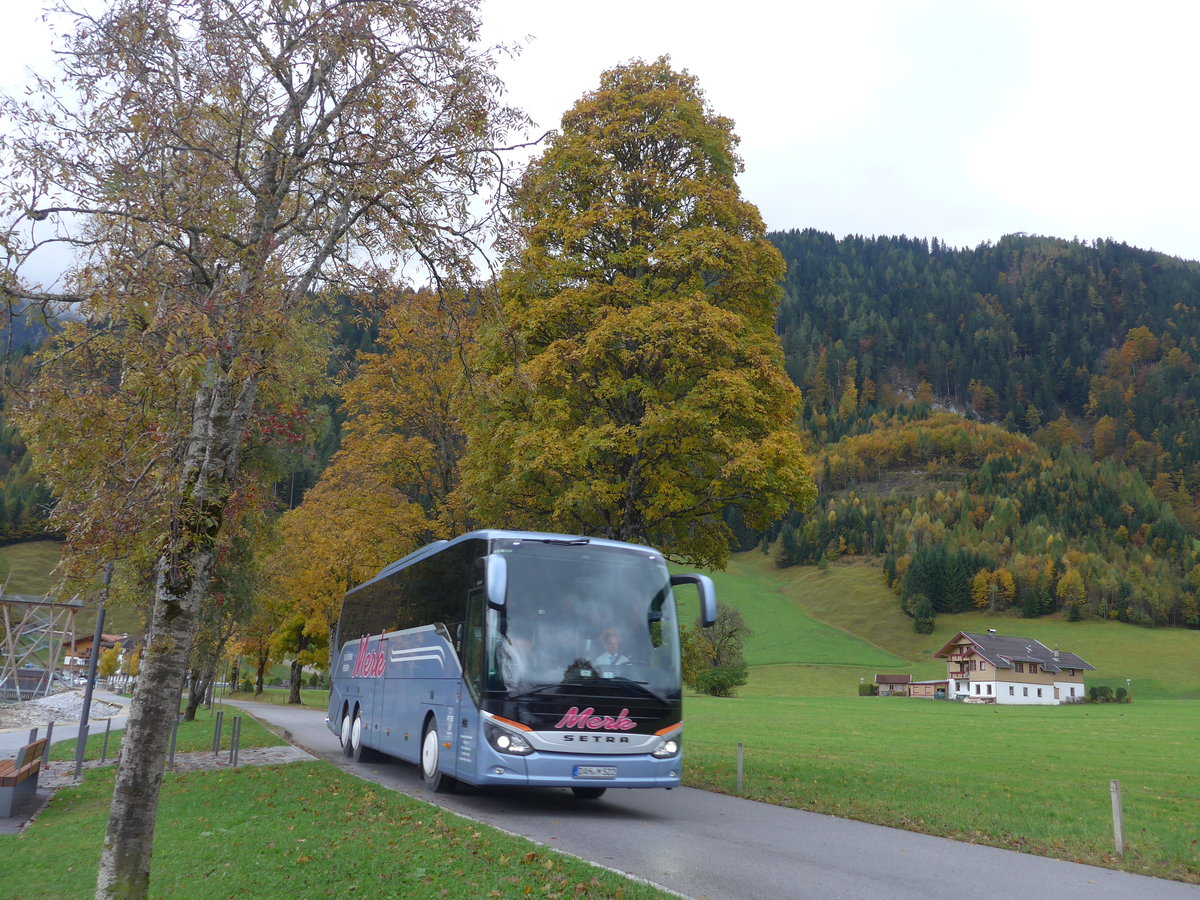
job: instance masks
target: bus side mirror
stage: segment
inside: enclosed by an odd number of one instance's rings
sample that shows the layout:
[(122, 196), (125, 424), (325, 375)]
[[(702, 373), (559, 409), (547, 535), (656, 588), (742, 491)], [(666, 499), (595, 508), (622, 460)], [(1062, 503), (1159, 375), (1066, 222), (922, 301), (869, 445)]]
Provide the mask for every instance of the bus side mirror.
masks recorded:
[(503, 556), (496, 554), (491, 554), (487, 557), (486, 568), (486, 593), (488, 605), (499, 608), (505, 606), (507, 590), (507, 559)]
[(709, 627), (715, 623), (717, 616), (716, 596), (713, 582), (708, 576), (697, 574), (689, 574), (685, 575), (672, 575), (669, 580), (672, 587), (684, 584), (694, 584), (697, 588), (700, 598), (700, 617), (702, 626)]

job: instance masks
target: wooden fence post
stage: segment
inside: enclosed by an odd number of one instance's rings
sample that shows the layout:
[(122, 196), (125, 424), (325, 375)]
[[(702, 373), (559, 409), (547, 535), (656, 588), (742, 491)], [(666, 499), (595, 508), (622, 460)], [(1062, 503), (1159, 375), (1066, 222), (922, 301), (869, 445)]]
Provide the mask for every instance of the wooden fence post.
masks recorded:
[(1112, 806), (1113, 827), (1116, 855), (1124, 856), (1123, 823), (1123, 815), (1120, 785), (1119, 781), (1114, 779), (1110, 784), (1110, 790)]

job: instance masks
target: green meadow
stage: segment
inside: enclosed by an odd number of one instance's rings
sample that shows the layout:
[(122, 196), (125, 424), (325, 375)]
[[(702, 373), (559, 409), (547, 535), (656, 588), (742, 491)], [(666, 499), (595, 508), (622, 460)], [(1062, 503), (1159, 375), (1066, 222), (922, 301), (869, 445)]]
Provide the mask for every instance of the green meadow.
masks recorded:
[[(1179, 630), (1148, 630), (1118, 623), (1021, 618), (974, 613), (939, 617), (934, 635), (917, 635), (875, 567), (860, 563), (779, 570), (759, 552), (736, 555), (725, 572), (712, 574), (721, 600), (739, 608), (754, 632), (745, 649), (751, 678), (734, 699), (689, 696), (686, 701), (685, 782), (695, 787), (736, 794), (738, 744), (743, 745), (743, 797), (1043, 855), (1199, 883), (1200, 737), (1200, 668), (1200, 632)], [(902, 698), (858, 697), (859, 679), (871, 682), (877, 673), (910, 673), (917, 679), (945, 677), (946, 665), (932, 656), (960, 630), (985, 632), (988, 627), (1077, 653), (1097, 668), (1087, 684), (1132, 685), (1133, 703), (1039, 707), (973, 705)], [(1110, 781), (1122, 783), (1125, 854), (1115, 855), (1111, 814)]]
[[(157, 816), (150, 896), (198, 899), (236, 897), (442, 897), (623, 898), (645, 900), (670, 896), (657, 889), (359, 779), (323, 761), (166, 775)], [(4, 859), (1, 894), (8, 900), (72, 900), (93, 895), (113, 784), (113, 769), (96, 770), (79, 785), (62, 789), (35, 822), (18, 835), (0, 836), (0, 859)]]

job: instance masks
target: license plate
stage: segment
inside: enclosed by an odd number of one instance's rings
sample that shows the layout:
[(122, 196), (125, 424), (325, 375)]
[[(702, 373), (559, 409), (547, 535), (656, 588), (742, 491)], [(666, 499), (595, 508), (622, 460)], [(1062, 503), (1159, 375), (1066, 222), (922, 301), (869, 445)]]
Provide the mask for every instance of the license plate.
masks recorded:
[(574, 766), (574, 776), (580, 778), (615, 778), (617, 775), (617, 767), (607, 766)]

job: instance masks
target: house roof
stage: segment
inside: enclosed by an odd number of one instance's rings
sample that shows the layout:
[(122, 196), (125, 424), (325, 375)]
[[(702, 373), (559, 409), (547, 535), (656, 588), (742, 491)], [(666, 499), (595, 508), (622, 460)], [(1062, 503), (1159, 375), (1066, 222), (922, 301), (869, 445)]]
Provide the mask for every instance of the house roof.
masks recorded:
[(1075, 654), (1048, 648), (1035, 639), (1005, 636), (997, 634), (978, 634), (965, 632), (959, 633), (934, 655), (945, 659), (955, 646), (961, 643), (964, 638), (971, 642), (974, 652), (998, 668), (1013, 668), (1014, 662), (1036, 663), (1049, 673), (1057, 672), (1064, 668), (1095, 670), (1094, 667)]
[(897, 675), (875, 674), (875, 683), (880, 684), (907, 684), (911, 683), (912, 678), (911, 674)]
[[(129, 634), (113, 634), (101, 633), (101, 646), (112, 646), (120, 644), (126, 644), (129, 640)], [(65, 642), (64, 646), (75, 647), (82, 643), (86, 643), (90, 645), (95, 635), (88, 635), (80, 635), (71, 641)]]

